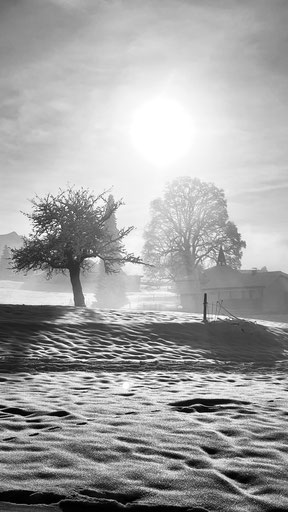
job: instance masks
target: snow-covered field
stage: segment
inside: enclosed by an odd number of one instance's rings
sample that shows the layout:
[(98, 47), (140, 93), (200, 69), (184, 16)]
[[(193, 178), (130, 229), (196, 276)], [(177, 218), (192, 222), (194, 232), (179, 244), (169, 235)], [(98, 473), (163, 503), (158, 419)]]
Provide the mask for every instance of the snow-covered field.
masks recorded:
[[(61, 292), (45, 291), (36, 291), (21, 289), (23, 282), (4, 281), (0, 281), (0, 304), (8, 304), (45, 305), (73, 305), (73, 298), (72, 293)], [(85, 296), (88, 307), (96, 300), (92, 292), (84, 295)]]
[(259, 323), (222, 319), (204, 324), (199, 316), (173, 312), (101, 311), (64, 306), (2, 305), (0, 309), (0, 439), (0, 510), (40, 512), (100, 510), (154, 511), (235, 512), (283, 512), (288, 510), (288, 435), (287, 380), (288, 358), (288, 325), (269, 322), (264, 326)]
[[(51, 287), (47, 287), (47, 291), (36, 291), (21, 289), (23, 283), (12, 281), (0, 281), (0, 304), (16, 304), (39, 305), (73, 305), (73, 299), (72, 292), (65, 292), (51, 291)], [(129, 302), (126, 304), (125, 309), (150, 310), (175, 310), (179, 305), (179, 299), (176, 294), (162, 290), (144, 291), (138, 292), (132, 292), (127, 294)], [(87, 307), (91, 307), (97, 301), (94, 293), (84, 293)]]

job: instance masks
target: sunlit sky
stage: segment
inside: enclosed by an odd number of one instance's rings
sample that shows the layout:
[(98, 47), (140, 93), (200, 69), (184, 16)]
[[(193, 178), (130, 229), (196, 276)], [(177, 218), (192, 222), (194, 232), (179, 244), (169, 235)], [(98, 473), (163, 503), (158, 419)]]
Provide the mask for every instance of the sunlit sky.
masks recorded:
[[(111, 187), (115, 199), (123, 198), (125, 205), (118, 212), (118, 226), (134, 225), (137, 229), (129, 236), (127, 247), (138, 254), (142, 247), (142, 230), (148, 221), (150, 201), (162, 194), (165, 183), (179, 176), (189, 176), (212, 182), (225, 190), (230, 218), (234, 221), (247, 244), (242, 263), (243, 268), (267, 266), (268, 270), (282, 270), (288, 272), (288, 210), (287, 205), (288, 183), (288, 0), (0, 0), (0, 165), (1, 171), (0, 234), (16, 231), (21, 235), (29, 232), (28, 220), (19, 212), (30, 210), (29, 199), (65, 187), (67, 183), (92, 188), (97, 194)], [(181, 155), (171, 161), (152, 161), (139, 148), (131, 136), (131, 128), (136, 111), (160, 96), (177, 103), (185, 111), (193, 126), (191, 143)]]

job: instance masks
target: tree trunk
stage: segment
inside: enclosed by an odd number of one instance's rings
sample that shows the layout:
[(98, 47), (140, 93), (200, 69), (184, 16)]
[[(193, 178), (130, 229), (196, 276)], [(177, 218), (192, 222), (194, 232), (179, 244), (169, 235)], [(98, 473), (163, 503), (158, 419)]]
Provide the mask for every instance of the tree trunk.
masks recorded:
[(86, 307), (85, 303), (85, 299), (83, 293), (81, 284), (80, 279), (80, 265), (74, 265), (73, 267), (69, 269), (70, 279), (72, 286), (73, 293), (74, 299), (74, 305), (77, 307)]
[(191, 249), (189, 245), (185, 248), (183, 255), (183, 263), (186, 275), (187, 276), (192, 276), (195, 272), (196, 267), (195, 264), (195, 258), (191, 251)]

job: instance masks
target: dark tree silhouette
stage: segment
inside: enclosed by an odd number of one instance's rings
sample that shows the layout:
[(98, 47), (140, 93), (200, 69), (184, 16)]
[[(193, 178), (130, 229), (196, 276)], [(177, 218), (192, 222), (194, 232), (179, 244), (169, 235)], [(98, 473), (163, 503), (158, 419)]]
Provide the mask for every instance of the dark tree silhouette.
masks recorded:
[(22, 248), (12, 250), (12, 256), (13, 268), (17, 271), (26, 271), (38, 269), (46, 271), (49, 278), (54, 273), (68, 270), (73, 292), (75, 306), (85, 307), (85, 302), (80, 279), (80, 271), (91, 268), (91, 258), (98, 258), (103, 261), (104, 267), (107, 273), (113, 272), (115, 266), (129, 262), (139, 264), (144, 264), (140, 258), (127, 253), (123, 244), (123, 239), (133, 230), (133, 226), (120, 229), (115, 233), (110, 232), (107, 224), (108, 220), (118, 209), (123, 204), (122, 200), (108, 202), (106, 192), (96, 196), (87, 189), (77, 189), (68, 186), (67, 190), (61, 190), (55, 195), (49, 194), (42, 198), (38, 196), (31, 200), (33, 210), (32, 213), (24, 213), (32, 223), (32, 233), (27, 237), (23, 238), (24, 244)]
[(195, 274), (195, 271), (203, 266), (210, 266), (216, 262), (221, 245), (228, 264), (235, 268), (239, 268), (241, 264), (242, 250), (246, 245), (233, 222), (229, 221), (227, 209), (227, 203), (223, 191), (211, 183), (203, 182), (196, 178), (180, 177), (167, 185), (163, 199), (159, 198), (151, 202), (151, 220), (144, 233), (145, 242), (143, 254), (148, 263), (153, 264), (155, 268), (150, 268), (149, 272), (158, 278), (165, 277), (175, 280)]

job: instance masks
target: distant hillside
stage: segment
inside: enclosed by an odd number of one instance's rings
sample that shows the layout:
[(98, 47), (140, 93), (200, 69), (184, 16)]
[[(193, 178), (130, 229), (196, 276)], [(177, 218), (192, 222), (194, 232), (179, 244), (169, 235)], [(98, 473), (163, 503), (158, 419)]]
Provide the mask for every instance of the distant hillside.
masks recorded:
[(22, 246), (23, 242), (22, 237), (19, 235), (14, 231), (13, 232), (6, 234), (4, 234), (0, 235), (0, 254), (1, 254), (6, 244), (8, 248), (9, 247), (14, 248), (18, 248)]

